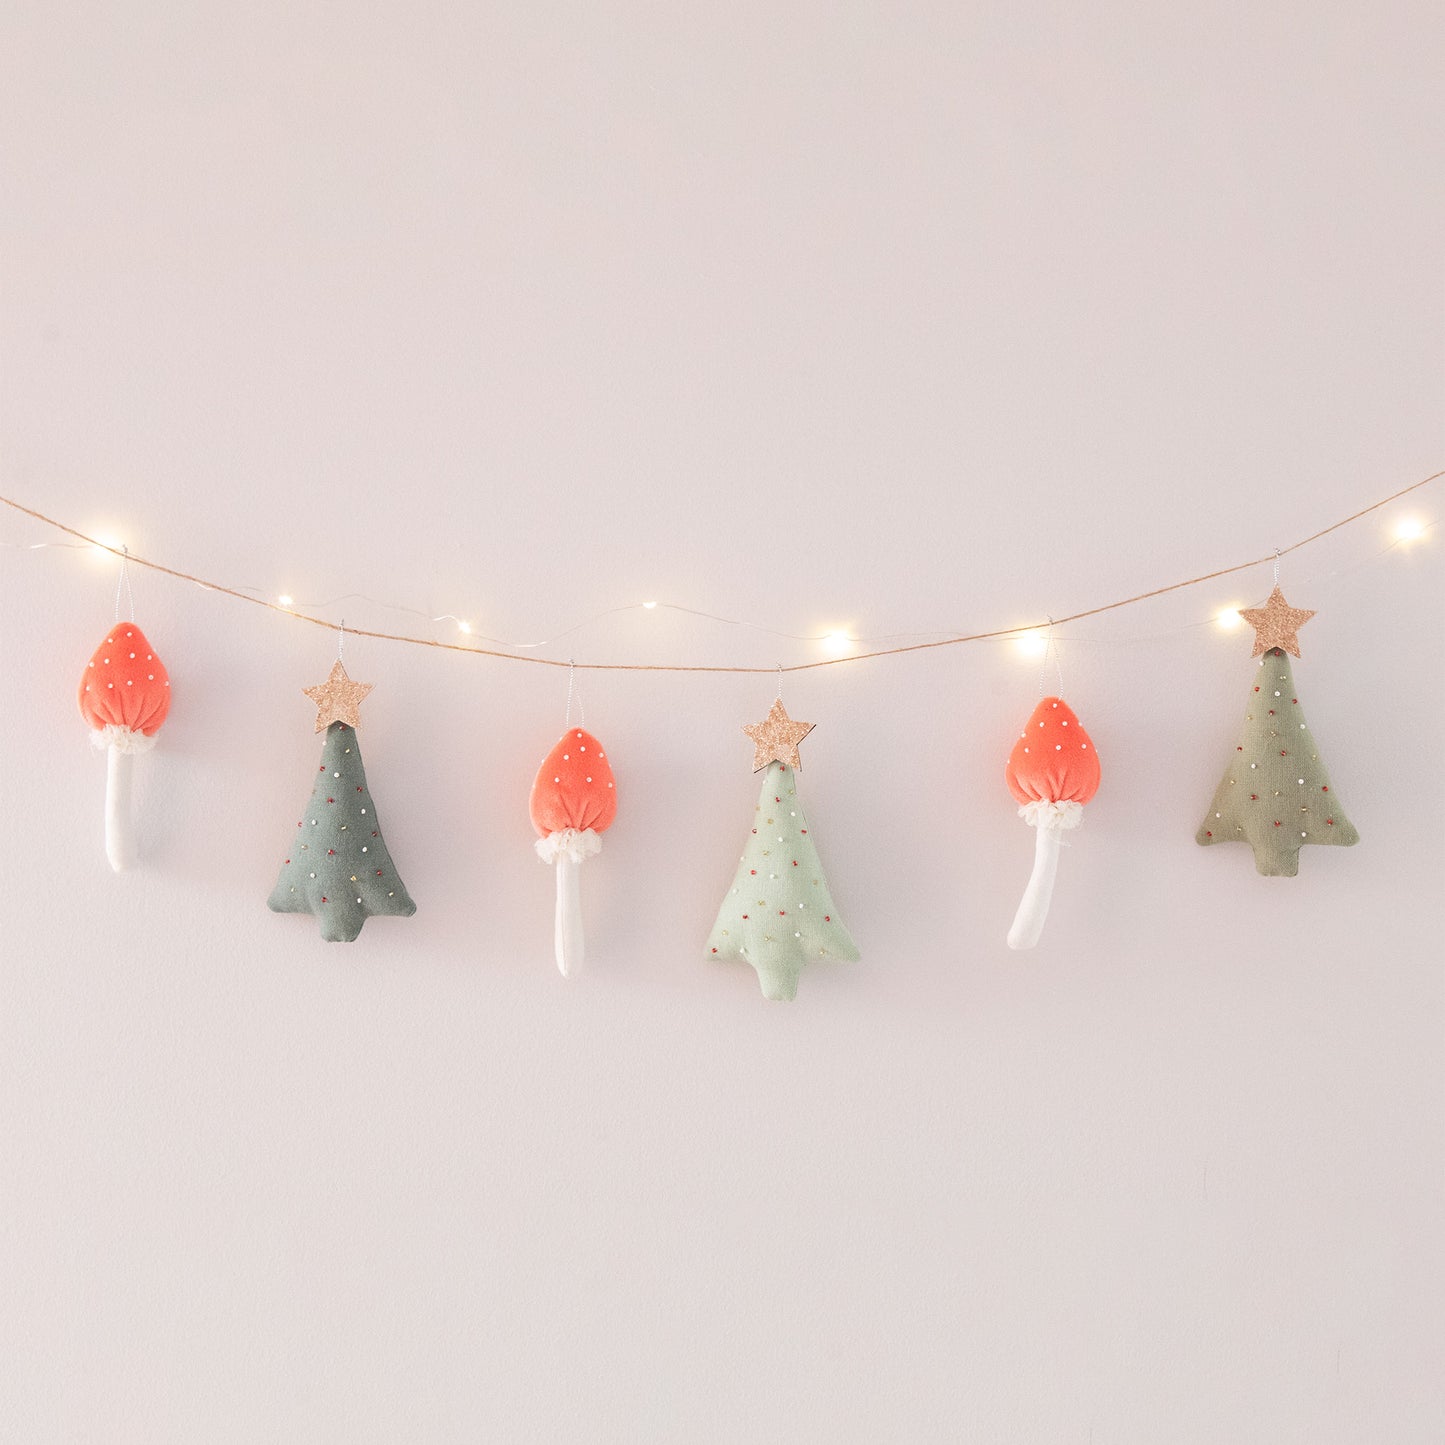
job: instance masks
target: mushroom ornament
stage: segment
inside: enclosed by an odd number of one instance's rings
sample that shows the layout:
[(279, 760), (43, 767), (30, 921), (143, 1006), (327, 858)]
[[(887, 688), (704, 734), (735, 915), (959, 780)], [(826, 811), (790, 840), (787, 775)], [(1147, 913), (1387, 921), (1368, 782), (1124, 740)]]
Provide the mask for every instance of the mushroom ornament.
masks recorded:
[(1196, 835), (1196, 842), (1204, 847), (1227, 842), (1247, 843), (1253, 851), (1257, 872), (1264, 876), (1297, 877), (1300, 849), (1307, 844), (1352, 846), (1360, 835), (1343, 811), (1301, 707), (1287, 652), (1299, 658), (1298, 630), (1315, 612), (1289, 607), (1277, 585), (1263, 608), (1241, 610), (1241, 616), (1256, 629), (1253, 656), (1261, 659), (1249, 697), (1242, 734)]
[(785, 1002), (795, 999), (803, 966), (817, 959), (856, 961), (860, 954), (834, 903), (797, 790), (798, 746), (814, 724), (791, 719), (779, 698), (763, 721), (743, 728), (754, 744), (754, 772), (764, 771), (752, 826), (731, 885), (722, 902), (706, 947), (706, 956), (713, 960), (742, 959), (755, 969), (764, 998)]
[(119, 873), (134, 861), (130, 811), (132, 762), (136, 755), (151, 750), (169, 709), (172, 694), (167, 673), (142, 630), (133, 622), (116, 621), (88, 663), (77, 691), (81, 714), (93, 730), (92, 745), (107, 754), (107, 784), (105, 808), (105, 850), (112, 868)]
[(352, 682), (339, 658), (325, 683), (302, 690), (317, 706), (316, 731), (326, 733), (314, 787), (267, 904), (273, 912), (311, 914), (318, 919), (323, 940), (354, 942), (369, 916), (412, 916), (417, 910), (391, 859), (365, 773), (357, 731), (360, 705), (373, 685)]
[(1063, 834), (1081, 826), (1084, 806), (1094, 797), (1100, 783), (1100, 765), (1093, 742), (1070, 707), (1059, 697), (1051, 696), (1041, 699), (1012, 750), (1006, 768), (1006, 781), (1019, 806), (1018, 813), (1036, 830), (1034, 867), (1007, 938), (1009, 948), (1023, 950), (1037, 945), (1050, 907)]
[(552, 864), (556, 870), (555, 959), (563, 977), (573, 977), (584, 965), (585, 945), (580, 898), (580, 869), (583, 862), (601, 851), (602, 835), (613, 823), (616, 812), (615, 780), (604, 750), (596, 738), (584, 729), (570, 726), (539, 767), (530, 793), (530, 817), (538, 836), (534, 846), (541, 860)]

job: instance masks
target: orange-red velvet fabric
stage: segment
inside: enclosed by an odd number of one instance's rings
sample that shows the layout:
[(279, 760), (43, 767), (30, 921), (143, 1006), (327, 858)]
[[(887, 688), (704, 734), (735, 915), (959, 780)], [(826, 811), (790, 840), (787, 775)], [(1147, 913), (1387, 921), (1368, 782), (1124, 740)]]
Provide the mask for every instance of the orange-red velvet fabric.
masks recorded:
[(598, 739), (581, 728), (571, 728), (565, 733), (541, 765), (529, 796), (531, 821), (540, 837), (569, 829), (603, 831), (613, 823), (616, 810), (616, 793), (612, 771)]
[(1012, 750), (1006, 768), (1006, 781), (1015, 798), (1022, 804), (1038, 801), (1087, 803), (1095, 795), (1101, 778), (1100, 764), (1092, 741), (1068, 705), (1056, 697), (1046, 697), (1038, 704)]
[(133, 622), (116, 622), (93, 655), (82, 676), (77, 694), (82, 717), (96, 730), (115, 724), (149, 736), (154, 734), (164, 721), (170, 705), (171, 692), (168, 674), (141, 629)]

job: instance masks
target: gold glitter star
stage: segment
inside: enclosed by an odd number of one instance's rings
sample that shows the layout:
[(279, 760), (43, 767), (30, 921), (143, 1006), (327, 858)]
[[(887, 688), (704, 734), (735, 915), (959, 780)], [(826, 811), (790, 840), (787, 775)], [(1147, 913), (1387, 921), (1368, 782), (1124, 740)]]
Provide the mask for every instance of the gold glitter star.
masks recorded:
[(303, 690), (317, 705), (318, 709), (315, 731), (322, 732), (335, 720), (354, 728), (359, 726), (359, 707), (374, 685), (351, 682), (342, 663), (338, 660), (333, 666), (326, 682)]
[(1240, 614), (1255, 630), (1256, 634), (1252, 656), (1262, 656), (1269, 648), (1280, 647), (1298, 658), (1300, 654), (1297, 632), (1316, 612), (1290, 607), (1276, 584), (1263, 608), (1241, 609)]
[(796, 770), (801, 766), (798, 745), (814, 727), (813, 723), (791, 720), (780, 698), (775, 700), (766, 719), (761, 722), (744, 726), (743, 730), (754, 742), (754, 772), (759, 771), (775, 760)]

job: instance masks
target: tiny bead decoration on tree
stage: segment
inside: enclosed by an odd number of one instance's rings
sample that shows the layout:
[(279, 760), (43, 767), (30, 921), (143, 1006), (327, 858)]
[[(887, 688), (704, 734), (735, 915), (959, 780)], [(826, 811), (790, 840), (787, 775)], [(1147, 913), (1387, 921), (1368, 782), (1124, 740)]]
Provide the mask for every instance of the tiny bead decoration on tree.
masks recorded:
[(1298, 874), (1300, 848), (1307, 844), (1347, 847), (1358, 842), (1358, 833), (1341, 807), (1302, 710), (1285, 648), (1299, 656), (1297, 631), (1314, 613), (1288, 608), (1277, 586), (1265, 608), (1242, 612), (1256, 629), (1256, 655), (1262, 653), (1238, 744), (1195, 838), (1201, 846), (1237, 842), (1250, 845), (1260, 875), (1290, 877)]
[(766, 767), (751, 829), (731, 887), (722, 903), (705, 952), (712, 959), (743, 959), (755, 969), (765, 999), (794, 1000), (804, 964), (818, 959), (857, 960), (860, 952), (838, 914), (805, 815), (797, 796), (795, 770), (778, 757), (797, 759), (797, 744), (812, 726), (789, 719), (780, 701), (775, 703), (767, 721), (744, 729), (755, 744), (755, 765)]
[(337, 712), (353, 719), (370, 685), (351, 683), (338, 661), (327, 683), (305, 691), (319, 706), (317, 729), (325, 727), (326, 734), (314, 789), (267, 905), (276, 913), (310, 913), (318, 919), (323, 940), (354, 942), (369, 916), (412, 916), (417, 909), (393, 865), (367, 783), (357, 733), (350, 723), (335, 718)]

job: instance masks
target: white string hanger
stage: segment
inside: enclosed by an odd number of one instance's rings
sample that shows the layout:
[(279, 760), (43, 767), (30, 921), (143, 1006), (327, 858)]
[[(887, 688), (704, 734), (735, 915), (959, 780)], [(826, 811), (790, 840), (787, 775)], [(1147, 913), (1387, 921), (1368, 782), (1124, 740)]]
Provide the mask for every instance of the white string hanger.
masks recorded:
[(585, 709), (581, 695), (580, 690), (576, 688), (576, 666), (575, 659), (569, 659), (568, 666), (568, 687), (566, 707), (564, 722), (564, 728), (571, 728), (571, 717), (574, 700), (578, 709), (579, 725), (585, 728)]
[(135, 611), (134, 598), (129, 575), (129, 553), (128, 546), (122, 544), (120, 551), (120, 564), (114, 600), (114, 620), (117, 624), (121, 619), (121, 595), (123, 587), (128, 598), (129, 612), (129, 620), (133, 623), (135, 619)]
[(1055, 634), (1055, 620), (1050, 616), (1045, 640), (1039, 678), (1039, 696), (1041, 700), (1047, 695), (1047, 682), (1048, 666), (1051, 656), (1058, 682), (1056, 696), (1060, 698), (1064, 697), (1064, 686), (1060, 650)]

